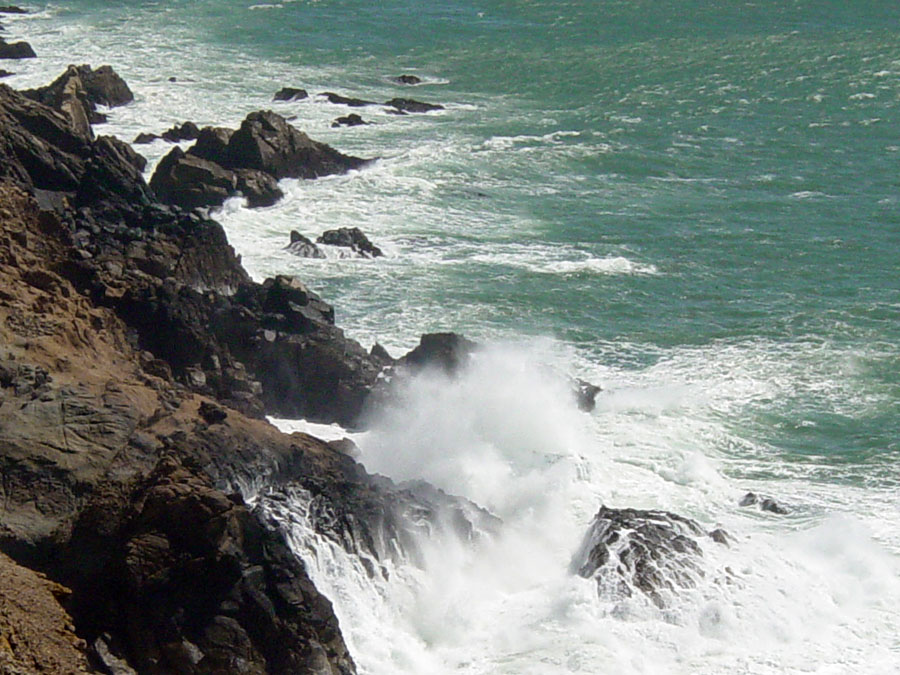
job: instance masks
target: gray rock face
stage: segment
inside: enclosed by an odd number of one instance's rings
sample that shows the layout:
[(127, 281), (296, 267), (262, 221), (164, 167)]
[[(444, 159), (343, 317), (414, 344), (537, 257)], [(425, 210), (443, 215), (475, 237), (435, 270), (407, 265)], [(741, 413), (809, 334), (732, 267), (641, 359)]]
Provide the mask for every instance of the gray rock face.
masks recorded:
[[(636, 593), (644, 594), (660, 609), (669, 605), (680, 589), (693, 588), (705, 574), (700, 562), (703, 554), (697, 540), (707, 535), (695, 521), (669, 512), (628, 509), (612, 509), (602, 506), (598, 512), (572, 562), (571, 571), (585, 578), (595, 578), (601, 596), (630, 597)], [(717, 530), (713, 540), (722, 543), (722, 531)]]

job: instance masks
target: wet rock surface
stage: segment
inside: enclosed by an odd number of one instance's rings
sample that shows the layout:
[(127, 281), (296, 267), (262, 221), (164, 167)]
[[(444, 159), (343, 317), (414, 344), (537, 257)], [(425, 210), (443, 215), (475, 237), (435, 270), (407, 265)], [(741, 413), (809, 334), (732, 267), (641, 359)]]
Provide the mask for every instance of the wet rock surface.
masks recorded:
[(300, 257), (324, 259), (325, 255), (313, 241), (296, 231), (291, 231), (290, 236), (290, 242), (285, 249), (295, 255)]
[(748, 492), (740, 501), (738, 505), (742, 507), (757, 506), (762, 511), (773, 513), (777, 515), (785, 515), (791, 512), (788, 509), (771, 497), (756, 494), (752, 492)]
[(291, 101), (300, 100), (308, 98), (308, 92), (305, 90), (300, 88), (284, 87), (275, 94), (273, 98), (274, 101)]
[[(596, 580), (601, 596), (630, 597), (637, 593), (645, 594), (657, 607), (662, 608), (672, 603), (680, 590), (693, 588), (705, 574), (701, 565), (702, 551), (698, 541), (707, 535), (695, 521), (670, 512), (629, 509), (613, 509), (601, 506), (572, 562), (571, 571), (585, 578)], [(717, 530), (708, 535), (715, 542), (727, 545), (725, 531)]]
[(384, 256), (382, 250), (374, 245), (359, 228), (340, 228), (333, 230), (329, 230), (325, 232), (317, 238), (317, 243), (347, 248), (362, 257), (372, 258)]
[(345, 126), (347, 127), (367, 125), (371, 123), (364, 121), (362, 117), (354, 113), (349, 115), (340, 117), (335, 119), (331, 126), (334, 128)]
[(390, 107), (397, 111), (409, 113), (425, 113), (444, 109), (443, 105), (427, 103), (405, 98), (393, 98), (383, 104)]

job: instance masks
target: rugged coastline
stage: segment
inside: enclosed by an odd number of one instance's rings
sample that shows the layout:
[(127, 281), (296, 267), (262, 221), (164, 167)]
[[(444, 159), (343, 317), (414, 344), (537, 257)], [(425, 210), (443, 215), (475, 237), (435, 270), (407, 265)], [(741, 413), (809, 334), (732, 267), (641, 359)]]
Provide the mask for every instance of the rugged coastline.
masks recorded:
[[(445, 513), (463, 537), (477, 537), (497, 526), (490, 513), (425, 485), (401, 487), (367, 472), (340, 447), (302, 434), (282, 435), (263, 418), (267, 413), (358, 426), (368, 404), (390, 394), (378, 376), (430, 364), (452, 372), (476, 346), (454, 334), (425, 337), (418, 349), (396, 361), (376, 345), (368, 351), (336, 327), (333, 309), (298, 279), (282, 275), (257, 284), (247, 275), (218, 222), (193, 207), (210, 206), (252, 182), (272, 188), (266, 177), (238, 173), (250, 171), (274, 177), (321, 175), (310, 159), (313, 150), (337, 158), (270, 111), (253, 112), (238, 131), (201, 130), (197, 148), (210, 147), (223, 140), (218, 155), (174, 150), (159, 168), (171, 178), (169, 189), (144, 181), (142, 157), (120, 139), (94, 134), (96, 106), (112, 103), (95, 85), (96, 72), (122, 90), (106, 69), (81, 66), (70, 69), (47, 89), (19, 92), (0, 84), (0, 429), (3, 512), (0, 545), (16, 578), (37, 573), (48, 623), (71, 649), (71, 667), (45, 662), (32, 636), (0, 644), (11, 673), (66, 669), (113, 673), (352, 673), (356, 670), (330, 603), (317, 590), (279, 532), (245, 502), (240, 490), (262, 480), (273, 491), (301, 489), (317, 501), (316, 529), (376, 562), (399, 551), (415, 559), (416, 530), (412, 520), (438, 522)], [(666, 527), (649, 533), (633, 556), (638, 562), (674, 550), (680, 557), (700, 554), (686, 537), (706, 537), (701, 528), (669, 514), (632, 514), (625, 530), (641, 518), (678, 523), (676, 537)], [(579, 574), (591, 577), (609, 558), (596, 548), (615, 542), (599, 515), (601, 535), (590, 534)], [(598, 388), (577, 380), (571, 386), (581, 408), (590, 409)], [(632, 586), (652, 594), (665, 579), (640, 577)], [(159, 199), (176, 183), (187, 198)], [(416, 111), (407, 99), (392, 100), (398, 111)], [(203, 190), (184, 185), (200, 175)], [(336, 169), (357, 168), (357, 157)]]

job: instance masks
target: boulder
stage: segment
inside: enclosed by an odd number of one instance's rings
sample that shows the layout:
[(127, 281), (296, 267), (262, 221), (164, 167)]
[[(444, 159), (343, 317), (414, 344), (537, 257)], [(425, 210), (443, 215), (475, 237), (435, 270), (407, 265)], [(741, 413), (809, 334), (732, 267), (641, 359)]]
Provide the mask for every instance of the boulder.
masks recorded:
[(22, 8), (17, 6), (8, 5), (6, 6), (0, 6), (0, 13), (19, 14), (27, 14), (28, 10)]
[(274, 95), (273, 100), (276, 101), (289, 101), (300, 100), (308, 98), (308, 94), (306, 90), (298, 88), (284, 87)]
[(237, 179), (234, 173), (214, 163), (191, 154), (184, 153), (180, 148), (176, 147), (161, 160), (150, 181), (150, 187), (161, 202), (168, 204), (173, 204), (183, 208), (212, 207), (219, 206), (237, 190)]
[(331, 125), (334, 128), (345, 126), (353, 126), (368, 125), (369, 123), (364, 121), (358, 114), (353, 113), (349, 115), (337, 118)]
[(216, 163), (222, 164), (227, 161), (227, 150), (229, 142), (235, 130), (222, 127), (204, 127), (199, 132), (196, 143), (188, 150), (188, 153)]
[(313, 241), (298, 232), (295, 230), (290, 233), (290, 244), (284, 249), (299, 257), (324, 259), (326, 256), (316, 245)]
[(200, 134), (200, 130), (194, 122), (187, 121), (180, 125), (175, 125), (171, 128), (163, 132), (161, 136), (164, 140), (171, 142), (176, 142), (190, 140), (196, 140)]
[[(675, 604), (678, 591), (694, 587), (705, 574), (701, 564), (702, 552), (698, 541), (707, 535), (695, 521), (669, 512), (631, 509), (613, 509), (601, 506), (571, 564), (571, 571), (587, 579), (595, 579), (601, 596), (610, 598), (631, 597), (636, 594), (643, 594), (660, 609)], [(722, 543), (724, 532), (717, 530), (715, 536), (709, 535), (716, 542)]]
[(248, 206), (252, 208), (271, 206), (281, 199), (284, 195), (275, 178), (267, 173), (252, 169), (237, 169), (235, 173), (237, 181), (237, 189), (247, 200)]
[(389, 106), (400, 112), (425, 113), (444, 109), (444, 107), (438, 104), (431, 104), (404, 98), (394, 98), (384, 103), (384, 105)]
[(9, 43), (0, 38), (0, 59), (16, 59), (35, 58), (36, 54), (30, 44), (24, 41), (13, 43)]
[(324, 92), (319, 95), (326, 98), (331, 103), (345, 105), (352, 107), (360, 107), (378, 104), (375, 102), (351, 97), (347, 97), (331, 92)]
[(326, 231), (317, 238), (317, 243), (348, 248), (362, 257), (371, 258), (379, 257), (383, 256), (383, 252), (369, 240), (366, 236), (359, 228), (354, 227), (352, 228), (341, 228)]
[(327, 145), (312, 140), (305, 134), (290, 125), (282, 116), (270, 111), (262, 111), (249, 114), (238, 130), (230, 137), (223, 166), (232, 169), (254, 169), (266, 172), (279, 179), (288, 177), (297, 178), (314, 178), (360, 168), (367, 160), (344, 155)]
[(469, 360), (471, 356), (478, 348), (478, 344), (456, 333), (441, 333), (425, 334), (421, 336), (419, 345), (400, 359), (401, 365), (417, 370), (436, 367), (448, 374), (454, 374)]
[(396, 77), (391, 78), (393, 82), (398, 84), (409, 85), (416, 85), (422, 82), (421, 78), (414, 75), (408, 74), (403, 74)]

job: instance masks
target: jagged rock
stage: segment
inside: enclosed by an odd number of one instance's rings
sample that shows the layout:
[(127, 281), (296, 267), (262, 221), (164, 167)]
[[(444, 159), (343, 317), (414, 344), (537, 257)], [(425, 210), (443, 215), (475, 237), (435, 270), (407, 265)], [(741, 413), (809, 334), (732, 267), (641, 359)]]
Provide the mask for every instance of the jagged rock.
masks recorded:
[(239, 129), (230, 137), (223, 167), (234, 169), (254, 169), (266, 172), (277, 178), (314, 178), (359, 168), (367, 161), (344, 155), (325, 144), (316, 142), (287, 123), (283, 117), (269, 110), (249, 114)]
[(176, 142), (190, 140), (196, 140), (200, 134), (200, 130), (194, 122), (187, 121), (180, 125), (176, 125), (162, 133), (161, 137), (170, 142)]
[(237, 182), (237, 189), (247, 200), (249, 207), (254, 208), (271, 206), (285, 196), (278, 184), (277, 180), (272, 176), (261, 171), (250, 169), (238, 169), (235, 171)]
[(36, 54), (29, 43), (22, 41), (14, 43), (9, 43), (4, 40), (0, 39), (0, 59), (16, 59), (35, 58)]
[(207, 401), (200, 403), (199, 414), (208, 424), (214, 424), (224, 422), (227, 418), (227, 412), (220, 407)]
[(117, 107), (134, 101), (134, 96), (127, 84), (109, 65), (104, 65), (94, 70), (88, 65), (81, 65), (77, 69), (91, 100), (96, 104), (111, 107)]
[(290, 236), (290, 244), (284, 248), (293, 254), (301, 257), (325, 259), (325, 255), (316, 245), (313, 241), (296, 231), (291, 231)]
[(789, 510), (770, 497), (766, 496), (759, 496), (752, 492), (749, 492), (740, 500), (739, 505), (742, 507), (757, 505), (762, 511), (766, 511), (780, 515), (785, 515), (789, 513)]
[(414, 85), (422, 83), (422, 79), (414, 75), (404, 74), (399, 76), (392, 78), (392, 81), (399, 84), (410, 85)]
[(572, 562), (571, 571), (587, 579), (595, 578), (601, 596), (630, 597), (637, 592), (645, 594), (656, 606), (662, 608), (671, 604), (679, 589), (693, 588), (704, 575), (700, 562), (702, 552), (696, 539), (705, 533), (695, 521), (669, 512), (628, 509), (612, 509), (601, 506)]
[(204, 127), (198, 134), (197, 141), (188, 151), (188, 153), (220, 164), (225, 161), (228, 144), (234, 132), (233, 130), (222, 127)]
[(397, 110), (402, 112), (423, 113), (433, 111), (442, 110), (445, 108), (438, 104), (431, 104), (404, 98), (394, 98), (384, 103), (384, 105), (392, 107)]
[(151, 133), (141, 132), (135, 138), (132, 142), (132, 144), (148, 144), (152, 142), (161, 138), (159, 135)]
[(352, 107), (360, 107), (378, 104), (375, 102), (351, 97), (347, 97), (331, 92), (324, 92), (319, 95), (324, 96), (330, 103), (346, 105)]
[(459, 334), (448, 332), (421, 335), (419, 345), (403, 357), (399, 363), (416, 371), (428, 367), (437, 367), (449, 374), (454, 374), (468, 361), (472, 354), (478, 347), (477, 343), (471, 341)]
[(362, 257), (373, 258), (383, 256), (383, 252), (369, 240), (366, 236), (359, 228), (354, 227), (352, 228), (341, 228), (326, 231), (317, 238), (317, 243), (329, 245), (349, 248)]
[(183, 208), (218, 206), (237, 191), (237, 178), (233, 172), (195, 155), (185, 153), (177, 147), (172, 149), (159, 163), (150, 181), (150, 187), (163, 203), (177, 205)]
[(290, 101), (306, 99), (309, 96), (306, 90), (298, 88), (284, 87), (274, 95), (273, 101)]
[(128, 494), (115, 489), (99, 493), (82, 512), (73, 529), (71, 555), (62, 572), (73, 586), (73, 613), (85, 636), (96, 640), (112, 634), (136, 672), (223, 673), (265, 673), (312, 672), (308, 665), (324, 655), (324, 673), (354, 673), (355, 667), (342, 639), (329, 601), (318, 593), (298, 559), (293, 556), (281, 535), (262, 526), (237, 495), (229, 497), (213, 488), (210, 481), (167, 456), (146, 479), (138, 481)]
[(381, 344), (375, 342), (370, 351), (370, 356), (378, 362), (385, 366), (394, 364), (396, 361)]
[(368, 125), (369, 123), (364, 121), (359, 115), (354, 113), (349, 115), (337, 118), (331, 125), (334, 128), (345, 126), (353, 126)]
[(116, 208), (129, 213), (136, 213), (153, 202), (153, 196), (143, 178), (142, 172), (146, 165), (146, 159), (139, 155), (126, 143), (114, 137), (100, 136), (93, 144), (85, 165), (84, 172), (76, 196), (76, 206), (87, 206), (102, 201), (108, 208)]

